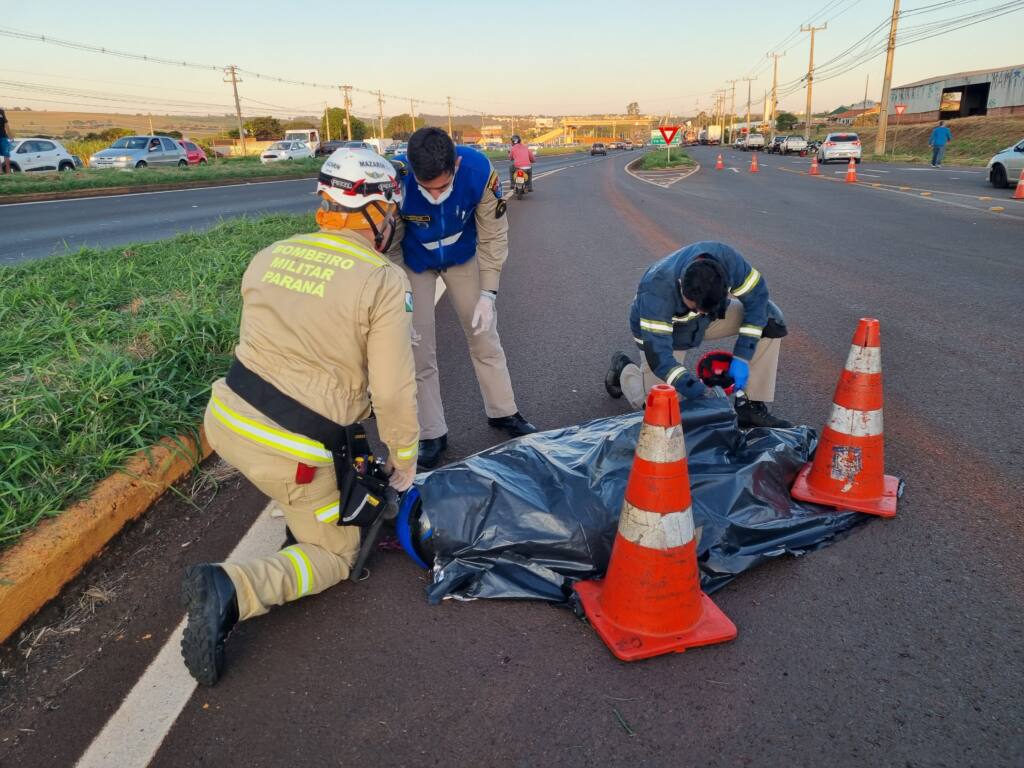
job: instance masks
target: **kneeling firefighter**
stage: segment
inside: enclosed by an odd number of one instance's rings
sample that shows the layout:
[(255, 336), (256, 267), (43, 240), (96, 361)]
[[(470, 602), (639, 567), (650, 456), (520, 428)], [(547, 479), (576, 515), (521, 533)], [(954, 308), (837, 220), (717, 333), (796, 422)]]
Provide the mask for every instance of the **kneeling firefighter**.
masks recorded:
[(765, 279), (737, 250), (721, 242), (705, 241), (691, 244), (651, 265), (642, 278), (630, 311), (630, 328), (641, 353), (640, 366), (620, 351), (614, 355), (604, 384), (611, 397), (626, 396), (633, 407), (641, 408), (650, 389), (657, 383), (670, 384), (684, 399), (718, 395), (683, 366), (687, 350), (698, 347), (703, 341), (737, 336), (728, 373), (738, 392), (735, 405), (739, 428), (787, 428), (792, 424), (771, 414), (766, 405), (774, 400), (774, 396), (781, 339), (787, 333), (780, 309), (770, 301)]
[[(228, 375), (214, 383), (203, 426), (215, 451), (283, 509), (291, 544), (276, 554), (245, 562), (193, 565), (185, 571), (182, 595), (189, 617), (181, 646), (186, 667), (199, 683), (213, 685), (224, 670), (224, 643), (236, 622), (266, 613), (270, 607), (317, 593), (349, 577), (360, 543), (360, 526), (372, 524), (383, 508), (387, 484), (399, 492), (410, 488), (416, 471), (418, 438), (415, 372), (411, 343), (412, 294), (402, 269), (381, 255), (391, 244), (402, 191), (392, 164), (370, 150), (342, 148), (331, 154), (319, 175), (318, 233), (296, 235), (257, 252), (243, 276), (240, 338)], [(361, 422), (371, 416), (371, 397), (379, 435), (389, 452), (386, 465), (373, 456)]]

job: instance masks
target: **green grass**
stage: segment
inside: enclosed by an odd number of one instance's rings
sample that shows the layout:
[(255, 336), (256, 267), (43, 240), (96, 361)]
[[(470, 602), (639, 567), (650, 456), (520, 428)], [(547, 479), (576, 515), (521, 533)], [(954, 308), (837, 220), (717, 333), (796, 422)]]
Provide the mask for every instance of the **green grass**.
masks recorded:
[(205, 233), (181, 235), (170, 240), (107, 250), (89, 250), (0, 269), (0, 547), (7, 545), (42, 518), (53, 516), (88, 494), (97, 482), (124, 465), (127, 458), (167, 437), (196, 433), (212, 381), (225, 373), (238, 335), (240, 278), (256, 250), (299, 231), (315, 231), (312, 215), (233, 220)]
[(87, 168), (76, 171), (61, 173), (52, 172), (46, 173), (32, 172), (0, 176), (0, 196), (58, 192), (75, 190), (120, 187), (143, 187), (160, 184), (187, 183), (197, 181), (228, 181), (278, 177), (303, 173), (315, 176), (323, 162), (319, 159), (300, 160), (262, 165), (257, 158), (218, 160), (203, 166), (152, 168), (136, 170), (102, 169)]
[(670, 149), (659, 149), (651, 151), (643, 155), (640, 170), (647, 170), (691, 167), (695, 165), (695, 161), (687, 155), (683, 149), (674, 147)]

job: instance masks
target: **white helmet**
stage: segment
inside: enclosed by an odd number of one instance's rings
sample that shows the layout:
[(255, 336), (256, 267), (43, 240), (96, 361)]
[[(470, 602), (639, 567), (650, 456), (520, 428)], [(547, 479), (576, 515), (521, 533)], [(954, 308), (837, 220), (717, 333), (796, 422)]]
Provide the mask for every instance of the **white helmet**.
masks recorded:
[(361, 209), (373, 202), (397, 205), (401, 204), (401, 186), (398, 180), (398, 173), (389, 161), (368, 149), (340, 148), (331, 154), (322, 167), (319, 175), (317, 191), (319, 196), (351, 212)]

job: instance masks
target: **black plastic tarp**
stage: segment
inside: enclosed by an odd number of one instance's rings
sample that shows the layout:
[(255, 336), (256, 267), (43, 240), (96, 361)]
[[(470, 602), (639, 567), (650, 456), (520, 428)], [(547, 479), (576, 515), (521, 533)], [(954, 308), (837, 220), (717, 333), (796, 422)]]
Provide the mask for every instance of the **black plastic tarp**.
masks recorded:
[[(427, 595), (432, 603), (445, 598), (523, 598), (563, 602), (571, 592), (571, 581), (597, 576), (606, 571), (643, 413), (631, 413), (513, 440), (417, 478), (424, 532), (430, 531), (421, 552), (434, 567)], [(865, 515), (795, 502), (787, 492), (795, 475), (813, 451), (818, 436), (811, 428), (738, 430), (732, 405), (722, 398), (684, 402), (682, 416), (687, 449), (702, 586), (707, 593), (720, 588), (741, 573), (782, 554), (799, 555), (828, 544), (838, 534), (866, 519)]]

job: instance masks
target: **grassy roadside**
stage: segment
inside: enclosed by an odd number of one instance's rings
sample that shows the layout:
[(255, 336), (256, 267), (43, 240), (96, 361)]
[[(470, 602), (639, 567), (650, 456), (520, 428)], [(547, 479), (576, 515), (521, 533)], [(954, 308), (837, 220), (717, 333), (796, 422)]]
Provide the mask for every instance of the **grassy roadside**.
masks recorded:
[(205, 233), (181, 235), (170, 240), (107, 250), (84, 249), (73, 254), (0, 269), (0, 549), (45, 516), (53, 516), (88, 494), (96, 483), (123, 465), (126, 458), (168, 436), (194, 433), (206, 403), (210, 383), (224, 373), (237, 338), (240, 302), (239, 281), (250, 258), (260, 247), (299, 231), (315, 230), (312, 215), (233, 220)]
[(143, 188), (148, 186), (203, 181), (239, 181), (287, 176), (308, 172), (311, 177), (315, 176), (323, 162), (321, 159), (300, 160), (262, 165), (257, 157), (213, 162), (207, 165), (182, 168), (148, 168), (137, 170), (99, 169), (88, 168), (62, 173), (23, 173), (0, 176), (0, 196), (60, 192), (78, 190), (123, 187)]
[(643, 155), (639, 170), (650, 170), (693, 167), (696, 163), (682, 148), (671, 148), (671, 152), (667, 149), (659, 149), (651, 151)]

